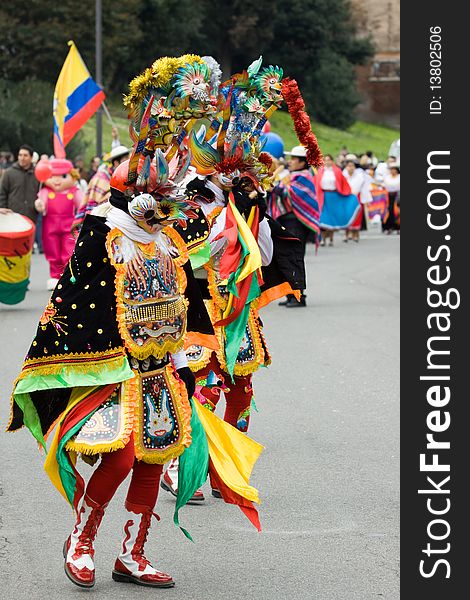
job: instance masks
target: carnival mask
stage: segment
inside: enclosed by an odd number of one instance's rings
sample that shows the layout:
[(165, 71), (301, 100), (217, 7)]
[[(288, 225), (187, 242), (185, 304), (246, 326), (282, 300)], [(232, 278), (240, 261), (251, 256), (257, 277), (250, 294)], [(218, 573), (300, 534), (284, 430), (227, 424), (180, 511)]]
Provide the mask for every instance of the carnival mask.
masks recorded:
[(162, 212), (161, 202), (157, 201), (151, 194), (145, 193), (135, 196), (130, 202), (128, 208), (130, 216), (134, 218), (140, 227), (149, 233), (154, 233), (163, 227), (163, 222), (168, 218), (163, 210)]
[(238, 182), (240, 173), (237, 169), (229, 174), (223, 173), (218, 173), (217, 178), (220, 183), (224, 189), (231, 189)]
[(178, 221), (184, 229), (186, 226), (186, 220), (192, 218), (197, 218), (197, 214), (193, 209), (198, 208), (197, 202), (185, 197), (169, 197), (163, 196), (156, 198), (150, 194), (143, 193), (136, 196), (129, 202), (128, 209), (129, 213), (144, 230), (150, 233), (154, 233), (174, 221)]

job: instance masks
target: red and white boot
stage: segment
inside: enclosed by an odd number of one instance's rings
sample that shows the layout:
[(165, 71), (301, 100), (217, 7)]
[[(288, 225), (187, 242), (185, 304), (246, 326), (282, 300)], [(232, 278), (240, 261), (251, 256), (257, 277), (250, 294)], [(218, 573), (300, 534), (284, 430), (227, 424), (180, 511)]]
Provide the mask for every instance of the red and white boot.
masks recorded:
[(99, 526), (103, 517), (105, 509), (107, 505), (99, 505), (86, 495), (80, 504), (76, 523), (72, 532), (65, 542), (63, 552), (65, 560), (64, 566), (67, 577), (75, 584), (80, 587), (89, 588), (93, 587), (95, 583), (94, 554), (93, 543)]
[(119, 582), (134, 583), (138, 585), (165, 588), (173, 587), (175, 583), (171, 576), (155, 569), (144, 555), (144, 549), (152, 517), (160, 518), (148, 507), (136, 505), (126, 502), (125, 506), (128, 513), (128, 519), (124, 528), (125, 536), (120, 554), (116, 560), (112, 576), (113, 580)]
[[(178, 478), (179, 460), (177, 458), (171, 460), (160, 482), (160, 487), (166, 491), (170, 492), (173, 496), (177, 497), (178, 483)], [(197, 490), (186, 504), (199, 504), (205, 500), (204, 494), (201, 490)]]

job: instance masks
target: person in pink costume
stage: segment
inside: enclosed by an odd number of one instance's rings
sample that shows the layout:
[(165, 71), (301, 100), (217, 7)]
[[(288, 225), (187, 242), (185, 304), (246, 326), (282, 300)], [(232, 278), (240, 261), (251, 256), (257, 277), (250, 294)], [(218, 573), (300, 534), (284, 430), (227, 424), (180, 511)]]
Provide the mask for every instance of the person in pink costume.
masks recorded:
[(50, 177), (39, 192), (35, 205), (36, 209), (43, 214), (42, 227), (42, 240), (44, 252), (50, 268), (50, 278), (47, 283), (47, 289), (54, 289), (73, 251), (75, 243), (71, 233), (71, 227), (76, 212), (83, 200), (83, 193), (78, 186), (79, 176), (70, 160), (60, 158), (50, 159), (50, 165), (52, 172)]

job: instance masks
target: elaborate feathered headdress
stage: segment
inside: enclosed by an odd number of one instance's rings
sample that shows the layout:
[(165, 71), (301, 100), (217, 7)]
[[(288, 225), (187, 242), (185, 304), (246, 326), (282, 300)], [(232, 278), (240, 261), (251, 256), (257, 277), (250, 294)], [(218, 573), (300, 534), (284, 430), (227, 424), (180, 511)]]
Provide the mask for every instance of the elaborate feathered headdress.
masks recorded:
[(270, 65), (262, 69), (262, 56), (242, 72), (234, 75), (221, 85), (218, 104), (219, 111), (209, 127), (202, 125), (198, 130), (194, 128), (189, 137), (188, 147), (191, 153), (191, 163), (201, 175), (219, 174), (224, 183), (244, 172), (253, 176), (263, 185), (269, 186), (269, 173), (272, 161), (268, 155), (262, 152), (261, 134), (266, 121), (285, 100), (300, 142), (307, 147), (307, 159), (310, 165), (316, 167), (322, 165), (322, 156), (316, 138), (311, 129), (309, 117), (304, 110), (305, 105), (295, 80), (283, 78), (283, 71), (280, 67)]
[(206, 62), (197, 55), (186, 54), (180, 57), (163, 57), (154, 62), (152, 66), (131, 81), (124, 103), (129, 110), (130, 126), (130, 135), (134, 143), (133, 151), (129, 160), (118, 166), (111, 179), (112, 203), (130, 213), (137, 221), (162, 220), (177, 220), (184, 226), (184, 220), (197, 216), (191, 209), (197, 206), (184, 196), (180, 185), (190, 163), (189, 150), (183, 145), (183, 140), (200, 118), (211, 118), (216, 112), (217, 97), (213, 89), (218, 88), (220, 68), (213, 58), (207, 56)]
[[(217, 70), (221, 70), (214, 60), (208, 62), (196, 55), (189, 54), (179, 57), (163, 57), (154, 62), (152, 66), (131, 81), (128, 94), (123, 101), (129, 110), (130, 126), (130, 136), (134, 143), (134, 149), (130, 160), (128, 182), (133, 183), (139, 178), (144, 181), (149, 174), (150, 164), (157, 148), (165, 152), (169, 160), (181, 150), (183, 140), (197, 120), (201, 118), (210, 118), (217, 112)], [(141, 166), (141, 157), (145, 160)]]
[(178, 154), (169, 162), (161, 150), (157, 148), (155, 158), (151, 163), (148, 174), (143, 179), (142, 172), (134, 183), (128, 183), (129, 160), (122, 163), (115, 170), (110, 180), (111, 194), (110, 203), (126, 211), (137, 221), (178, 221), (181, 226), (185, 227), (186, 219), (198, 217), (192, 209), (197, 208), (197, 204), (185, 196), (181, 183), (189, 165), (189, 155)]

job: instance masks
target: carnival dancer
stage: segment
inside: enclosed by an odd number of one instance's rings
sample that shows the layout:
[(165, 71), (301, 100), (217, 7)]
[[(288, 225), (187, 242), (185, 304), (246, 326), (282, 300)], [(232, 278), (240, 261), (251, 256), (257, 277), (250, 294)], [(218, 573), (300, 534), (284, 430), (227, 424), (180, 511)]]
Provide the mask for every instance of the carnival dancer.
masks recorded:
[[(51, 174), (38, 193), (35, 205), (36, 210), (42, 214), (42, 245), (46, 259), (49, 263), (49, 271), (50, 277), (47, 281), (47, 290), (53, 290), (59, 279), (73, 251), (75, 241), (71, 234), (71, 227), (77, 210), (83, 200), (83, 194), (78, 184), (79, 178), (78, 171), (74, 169), (71, 161), (63, 158), (54, 158), (49, 161)], [(36, 168), (42, 171), (47, 162), (43, 160), (39, 162)]]
[[(207, 409), (214, 411), (223, 391), (226, 402), (224, 419), (244, 433), (248, 430), (253, 397), (252, 376), (260, 367), (269, 365), (271, 361), (258, 312), (261, 307), (285, 294), (300, 297), (300, 291), (306, 287), (302, 243), (274, 220), (265, 218), (266, 206), (266, 190), (271, 188), (272, 158), (261, 151), (257, 142), (261, 131), (262, 117), (282, 100), (281, 91), (292, 90), (298, 101), (300, 95), (296, 83), (281, 87), (282, 69), (272, 66), (261, 69), (261, 60), (252, 64), (243, 74), (232, 77), (222, 88), (225, 105), (223, 121), (210, 143), (204, 140), (210, 137), (205, 130), (191, 134), (189, 142), (193, 166), (204, 179), (194, 179), (188, 186), (188, 196), (199, 204), (199, 217), (180, 233), (186, 241), (195, 273), (204, 295), (220, 345), (216, 351), (202, 344), (192, 344), (187, 350), (189, 365), (196, 373), (197, 397)], [(162, 480), (162, 487), (175, 494), (179, 486), (177, 461), (172, 461)], [(245, 90), (247, 77), (261, 83), (252, 85), (252, 95), (248, 100), (243, 92), (238, 93), (237, 82), (242, 81)], [(309, 138), (309, 156), (316, 162), (320, 157), (315, 138)], [(212, 495), (226, 498), (215, 477), (211, 477)], [(263, 92), (262, 83), (266, 77), (271, 87)], [(255, 114), (249, 114), (251, 108), (256, 108)], [(297, 101), (295, 106), (304, 105)]]
[(360, 209), (360, 205), (356, 196), (351, 193), (350, 187), (340, 168), (335, 165), (331, 155), (325, 155), (324, 160), (324, 167), (319, 169), (314, 178), (316, 192), (318, 201), (322, 204), (322, 210), (320, 218), (320, 226), (323, 238), (322, 245), (325, 245), (328, 238), (329, 245), (333, 247), (334, 239), (334, 231), (348, 228), (354, 221)]
[[(244, 336), (236, 342), (238, 355), (230, 377), (227, 359), (227, 337), (229, 330), (224, 327), (216, 327), (218, 343), (217, 349), (199, 344), (191, 344), (187, 350), (190, 367), (196, 372), (197, 397), (202, 404), (211, 411), (215, 410), (223, 391), (226, 403), (224, 420), (243, 432), (248, 430), (253, 395), (252, 374), (261, 366), (270, 365), (270, 359), (256, 308), (252, 302)], [(188, 184), (189, 196), (199, 203), (199, 218), (181, 234), (193, 252), (192, 262), (196, 278), (207, 302), (208, 310), (214, 323), (223, 318), (222, 306), (226, 309), (228, 296), (219, 269), (221, 258), (226, 248), (226, 241), (223, 234), (227, 226), (227, 188), (222, 185), (218, 178), (213, 176), (204, 181), (197, 179)], [(262, 265), (268, 265), (272, 261), (273, 246), (269, 224), (262, 214), (257, 240), (251, 239), (250, 253), (259, 252)], [(176, 496), (178, 488), (178, 460), (173, 460), (161, 480), (161, 487)], [(238, 200), (234, 208), (238, 213), (240, 197), (245, 194), (238, 188), (231, 188), (231, 195)], [(188, 503), (196, 504), (204, 500), (202, 491), (198, 490)], [(223, 497), (212, 477), (212, 496)], [(209, 251), (209, 260), (201, 266), (205, 243)], [(245, 211), (255, 204), (245, 196)]]
[(350, 239), (358, 243), (361, 229), (367, 229), (367, 204), (371, 202), (372, 198), (370, 189), (371, 183), (371, 178), (364, 170), (356, 165), (356, 161), (351, 158), (347, 160), (343, 173), (350, 186), (352, 194), (356, 196), (360, 205), (360, 208), (354, 221), (345, 231), (345, 236), (343, 240), (345, 243)]
[[(293, 148), (290, 152), (285, 154), (289, 157), (288, 166), (289, 174), (279, 182), (268, 195), (268, 214), (276, 220), (294, 236), (300, 240), (302, 245), (303, 258), (305, 257), (306, 245), (309, 238), (316, 244), (320, 233), (319, 220), (321, 212), (321, 207), (318, 202), (312, 173), (307, 162), (306, 154), (307, 150), (305, 146), (300, 145)], [(288, 307), (306, 307), (306, 296), (302, 289), (300, 301), (291, 295), (278, 304)]]
[[(114, 581), (156, 587), (173, 587), (172, 577), (156, 569), (145, 556), (144, 548), (156, 504), (163, 463), (177, 456), (181, 457), (180, 478), (174, 521), (179, 526), (178, 511), (207, 477), (208, 470), (225, 485), (226, 493), (259, 530), (259, 518), (252, 502), (259, 502), (257, 491), (247, 481), (262, 447), (191, 400), (195, 380), (188, 366), (184, 345), (186, 336), (213, 338), (213, 329), (187, 258), (186, 245), (169, 223), (194, 218), (193, 203), (182, 194), (178, 182), (183, 178), (189, 163), (172, 136), (167, 137), (167, 155), (154, 146), (156, 122), (148, 117), (157, 105), (156, 93), (168, 94), (170, 109), (178, 77), (202, 63), (197, 55), (186, 55), (177, 59), (163, 58), (146, 71), (152, 80), (152, 94), (141, 97), (140, 120), (134, 120), (135, 147), (129, 161), (118, 166), (112, 177), (109, 209), (104, 217), (87, 215), (71, 258), (41, 318), (38, 329), (13, 390), (10, 432), (26, 425), (43, 447), (56, 426), (44, 467), (55, 486), (77, 511), (77, 521), (64, 546), (65, 572), (71, 581), (80, 587), (93, 587), (95, 580), (93, 542), (109, 501), (131, 469), (132, 475), (127, 495), (123, 540), (112, 574)], [(78, 455), (92, 465), (102, 458), (86, 486), (75, 464)], [(204, 115), (204, 110), (197, 101), (188, 108)]]

